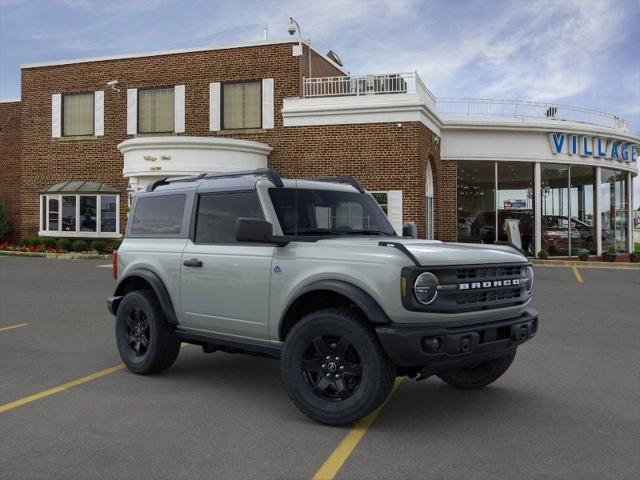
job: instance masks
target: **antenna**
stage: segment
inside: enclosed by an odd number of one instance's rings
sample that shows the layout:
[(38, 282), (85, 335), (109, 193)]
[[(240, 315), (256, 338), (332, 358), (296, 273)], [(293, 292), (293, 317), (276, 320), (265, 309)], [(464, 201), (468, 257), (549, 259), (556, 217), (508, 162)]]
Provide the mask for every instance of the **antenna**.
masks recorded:
[(265, 26), (263, 30), (264, 32), (264, 40), (267, 41), (268, 39), (268, 24), (265, 24)]

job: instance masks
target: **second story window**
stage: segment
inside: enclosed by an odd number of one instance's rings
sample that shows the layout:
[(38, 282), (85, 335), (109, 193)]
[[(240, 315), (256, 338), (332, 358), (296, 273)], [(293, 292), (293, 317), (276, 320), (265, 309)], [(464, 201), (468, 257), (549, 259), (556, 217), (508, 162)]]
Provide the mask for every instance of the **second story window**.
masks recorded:
[(66, 137), (75, 136), (89, 136), (94, 135), (94, 108), (95, 104), (94, 99), (94, 91), (87, 93), (82, 93), (66, 94), (62, 95), (62, 136)]
[(230, 83), (223, 84), (222, 93), (222, 129), (258, 129), (262, 127), (262, 86), (260, 81), (254, 82)]
[(175, 118), (175, 90), (172, 88), (150, 89), (138, 90), (138, 133), (163, 133), (174, 132), (175, 128), (174, 122)]

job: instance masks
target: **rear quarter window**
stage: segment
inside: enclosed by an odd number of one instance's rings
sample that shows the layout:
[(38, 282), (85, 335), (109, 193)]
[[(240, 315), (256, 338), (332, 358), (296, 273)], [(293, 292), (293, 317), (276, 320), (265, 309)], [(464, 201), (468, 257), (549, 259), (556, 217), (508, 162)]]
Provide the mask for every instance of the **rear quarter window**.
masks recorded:
[(143, 197), (136, 200), (131, 220), (130, 234), (135, 235), (162, 236), (175, 236), (180, 235), (182, 228), (186, 199), (186, 194), (172, 194), (166, 195)]

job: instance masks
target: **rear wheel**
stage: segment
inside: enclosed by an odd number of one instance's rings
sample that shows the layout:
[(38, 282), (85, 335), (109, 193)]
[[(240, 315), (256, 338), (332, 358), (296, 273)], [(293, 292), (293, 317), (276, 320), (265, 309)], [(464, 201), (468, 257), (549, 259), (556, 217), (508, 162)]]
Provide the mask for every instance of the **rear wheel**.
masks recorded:
[(513, 353), (472, 366), (441, 372), (437, 375), (441, 380), (454, 387), (464, 389), (474, 389), (483, 387), (492, 383), (502, 376), (510, 368), (515, 356), (515, 351)]
[(167, 369), (175, 362), (180, 348), (180, 343), (173, 330), (167, 322), (154, 294), (148, 290), (132, 291), (125, 295), (118, 308), (116, 318), (116, 340), (120, 356), (129, 370), (138, 374), (151, 374)]
[(282, 375), (288, 392), (293, 402), (301, 411), (314, 420), (329, 425), (350, 425), (365, 416), (381, 404), (389, 394), (395, 377), (395, 367), (386, 355), (369, 323), (361, 316), (347, 309), (334, 308), (315, 312), (306, 316), (295, 325), (287, 337), (281, 361)]

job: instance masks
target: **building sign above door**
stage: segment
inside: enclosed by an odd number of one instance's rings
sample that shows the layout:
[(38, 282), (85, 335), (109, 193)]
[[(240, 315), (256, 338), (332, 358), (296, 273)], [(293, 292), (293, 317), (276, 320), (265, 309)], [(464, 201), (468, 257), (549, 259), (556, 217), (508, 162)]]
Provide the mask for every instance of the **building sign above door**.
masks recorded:
[(576, 155), (584, 157), (590, 157), (627, 162), (637, 162), (638, 152), (638, 145), (636, 144), (623, 142), (615, 139), (582, 135), (553, 132), (548, 134), (551, 150), (554, 155), (559, 154)]

